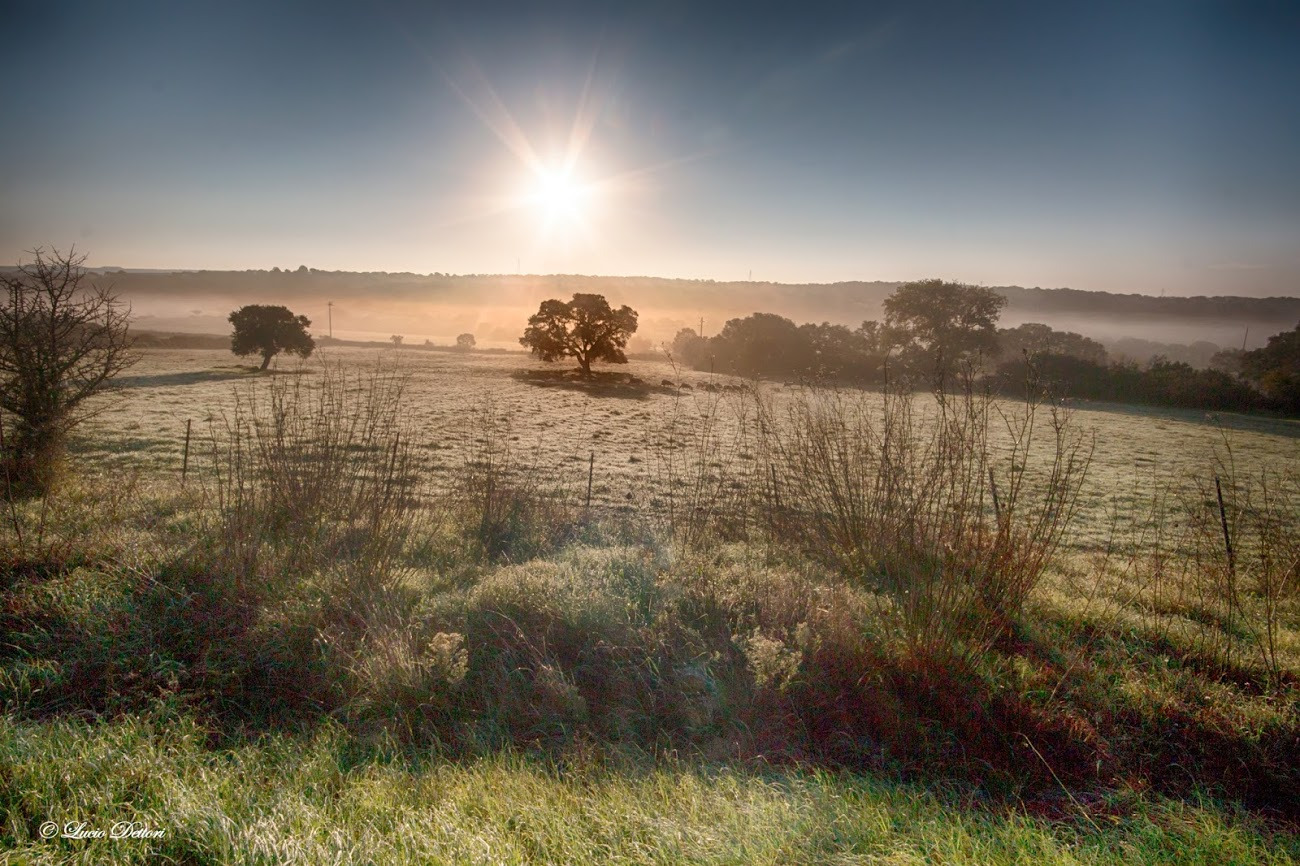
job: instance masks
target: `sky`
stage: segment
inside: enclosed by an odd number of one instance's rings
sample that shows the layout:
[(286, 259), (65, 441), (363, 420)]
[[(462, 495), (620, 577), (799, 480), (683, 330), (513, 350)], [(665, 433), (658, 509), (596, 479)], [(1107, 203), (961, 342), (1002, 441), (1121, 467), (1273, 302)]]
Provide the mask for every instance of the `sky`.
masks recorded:
[(0, 78), (0, 262), (18, 261), (36, 245), (75, 246), (97, 266), (228, 269), (265, 268), (463, 273), (572, 273), (795, 282), (945, 278), (975, 283), (1172, 294), (1299, 295), (1300, 284), (1300, 5), (1289, 2), (883, 3), (473, 3), (13, 2), (6, 2), (6, 75)]

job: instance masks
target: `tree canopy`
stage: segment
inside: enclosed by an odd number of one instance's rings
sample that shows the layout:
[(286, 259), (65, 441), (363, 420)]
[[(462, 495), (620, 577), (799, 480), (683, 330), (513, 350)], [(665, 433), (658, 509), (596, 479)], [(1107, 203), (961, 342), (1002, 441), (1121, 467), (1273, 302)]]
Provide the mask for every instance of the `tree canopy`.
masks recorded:
[(265, 370), (274, 356), (282, 352), (299, 355), (304, 358), (310, 356), (316, 344), (306, 329), (312, 324), (306, 316), (293, 314), (287, 307), (267, 305), (247, 305), (229, 314), (229, 321), (234, 327), (231, 340), (231, 349), (234, 354), (242, 356), (261, 354), (262, 358), (261, 370)]
[(1271, 336), (1266, 346), (1243, 353), (1239, 359), (1243, 376), (1257, 383), (1264, 392), (1293, 412), (1300, 408), (1300, 323), (1294, 329)]
[(625, 305), (614, 311), (603, 295), (576, 293), (569, 302), (552, 299), (541, 302), (538, 313), (531, 316), (520, 343), (543, 361), (555, 361), (567, 356), (576, 359), (584, 377), (591, 376), (591, 362), (600, 360), (616, 363), (626, 363), (625, 349), (629, 337), (637, 330), (638, 313)]
[(927, 359), (928, 365), (940, 373), (954, 364), (977, 354), (997, 355), (999, 347), (996, 324), (1001, 311), (1007, 302), (1005, 297), (988, 288), (935, 279), (904, 283), (883, 302), (887, 323), (893, 343), (918, 360)]
[(1032, 359), (1046, 355), (1062, 355), (1101, 364), (1107, 361), (1107, 351), (1101, 343), (1073, 332), (1060, 331), (1040, 323), (1025, 323), (1015, 328), (999, 329), (997, 333), (1002, 356), (1014, 361), (1026, 356)]
[(768, 313), (755, 313), (747, 317), (728, 320), (710, 345), (719, 370), (749, 376), (771, 376), (783, 374), (790, 370), (806, 371), (811, 359), (811, 348), (805, 335), (801, 334), (797, 325), (785, 317)]

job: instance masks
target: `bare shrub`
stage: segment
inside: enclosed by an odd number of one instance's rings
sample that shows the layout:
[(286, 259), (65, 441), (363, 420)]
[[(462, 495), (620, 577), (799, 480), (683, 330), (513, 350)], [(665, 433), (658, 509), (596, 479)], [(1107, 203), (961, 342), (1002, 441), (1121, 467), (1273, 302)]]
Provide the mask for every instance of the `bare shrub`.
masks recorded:
[(44, 495), (54, 483), (68, 432), (92, 413), (86, 400), (103, 389), (110, 380), (137, 360), (128, 331), (130, 310), (105, 286), (86, 282), (85, 256), (38, 248), (32, 251), (34, 261), (0, 277), (5, 297), (0, 302), (0, 466), (3, 470), (4, 494), (8, 499)]
[(321, 570), (331, 571), (361, 592), (391, 589), (401, 577), (396, 562), (409, 532), (416, 503), (412, 497), (415, 473), (412, 437), (400, 418), (403, 378), (378, 367), (367, 376), (352, 376), (325, 364), (317, 377), (298, 375), (277, 377), (268, 384), (252, 383), (238, 395), (233, 412), (211, 423), (213, 469), (208, 488), (216, 505), (214, 535), (220, 565), (234, 577), (242, 596), (246, 579), (268, 578), (268, 570), (299, 577)]
[(1248, 577), (1247, 588), (1257, 599), (1261, 614), (1257, 640), (1264, 665), (1277, 688), (1281, 688), (1285, 666), (1278, 633), (1284, 613), (1293, 613), (1300, 598), (1300, 476), (1293, 471), (1278, 474), (1261, 473), (1257, 486), (1245, 499), (1241, 526), (1245, 540), (1243, 562)]
[(1091, 445), (1071, 429), (1068, 416), (1056, 407), (1030, 402), (1018, 407), (1007, 407), (974, 390), (969, 376), (958, 393), (940, 391), (923, 404), (910, 394), (890, 390), (881, 395), (810, 388), (795, 396), (782, 413), (771, 400), (762, 403), (761, 430), (766, 471), (760, 499), (770, 533), (782, 543), (793, 543), (876, 593), (880, 613), (900, 626), (904, 638), (917, 649), (951, 651), (963, 644), (974, 650), (1006, 633), (1049, 566), (1072, 517), (1091, 456)]

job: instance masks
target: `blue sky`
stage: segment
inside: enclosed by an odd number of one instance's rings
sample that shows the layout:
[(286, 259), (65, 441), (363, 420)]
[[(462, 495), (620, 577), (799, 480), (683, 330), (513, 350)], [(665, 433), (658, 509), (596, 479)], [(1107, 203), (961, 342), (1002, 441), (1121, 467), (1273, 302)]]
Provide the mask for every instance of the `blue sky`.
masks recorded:
[(35, 244), (78, 245), (94, 263), (132, 267), (255, 268), (284, 267), (462, 273), (561, 272), (799, 282), (943, 277), (974, 282), (1176, 294), (1300, 295), (1300, 10), (1295, 3), (1099, 3), (609, 4), (173, 3), (8, 3), (9, 72), (0, 83), (6, 133), (0, 141), (0, 261), (14, 261)]

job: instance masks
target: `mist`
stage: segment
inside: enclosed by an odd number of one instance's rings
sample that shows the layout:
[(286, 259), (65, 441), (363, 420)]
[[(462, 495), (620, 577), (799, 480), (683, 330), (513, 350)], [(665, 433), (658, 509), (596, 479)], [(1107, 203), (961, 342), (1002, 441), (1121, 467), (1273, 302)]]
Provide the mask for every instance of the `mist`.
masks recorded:
[[(296, 270), (163, 272), (106, 271), (99, 276), (132, 305), (137, 328), (150, 331), (219, 334), (228, 332), (227, 315), (248, 302), (283, 304), (311, 319), (314, 334), (353, 340), (386, 340), (393, 334), (403, 335), (406, 344), (451, 344), (458, 333), (474, 333), (481, 348), (515, 348), (526, 321), (542, 300), (586, 292), (603, 294), (613, 303), (631, 305), (641, 316), (632, 351), (651, 351), (687, 326), (706, 335), (718, 332), (727, 320), (760, 312), (776, 313), (800, 323), (827, 321), (852, 327), (882, 316), (882, 302), (900, 283), (882, 281), (821, 284), (798, 284), (569, 275), (467, 275), (321, 271), (303, 267)], [(1163, 297), (1013, 287), (993, 287), (1009, 299), (999, 326), (1038, 322), (1106, 342), (1135, 338), (1160, 343), (1212, 343), (1222, 347), (1259, 348), (1272, 335), (1291, 328), (1300, 320), (1300, 298)]]

